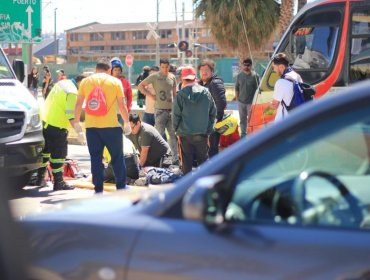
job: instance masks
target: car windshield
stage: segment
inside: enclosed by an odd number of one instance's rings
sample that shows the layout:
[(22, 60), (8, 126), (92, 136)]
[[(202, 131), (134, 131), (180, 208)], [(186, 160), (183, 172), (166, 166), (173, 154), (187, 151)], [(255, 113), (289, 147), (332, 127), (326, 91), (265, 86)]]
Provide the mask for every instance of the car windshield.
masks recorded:
[(264, 166), (245, 175), (252, 179), (262, 179), (297, 176), (304, 171), (314, 171), (318, 170), (330, 173), (334, 175), (360, 175), (369, 173), (370, 153), (370, 116), (364, 115), (362, 119), (349, 124), (343, 124), (361, 113), (353, 114), (350, 116), (340, 116), (319, 124), (307, 127), (285, 139), (271, 150), (265, 152), (264, 156), (256, 158), (259, 162), (254, 166)]
[[(237, 180), (232, 200), (228, 208), (227, 217), (243, 221), (248, 219), (268, 221), (274, 223), (283, 221), (293, 224), (301, 221), (306, 224), (317, 224), (335, 226), (370, 228), (370, 212), (366, 210), (370, 202), (369, 190), (370, 176), (370, 117), (368, 113), (369, 107), (363, 104), (364, 108), (353, 110), (343, 114), (338, 112), (329, 118), (297, 127), (287, 136), (281, 137), (256, 157), (248, 159), (243, 167)], [(267, 215), (258, 216), (262, 206), (268, 208)], [(282, 205), (279, 209), (277, 200)], [(236, 213), (243, 213), (239, 217)]]
[(0, 54), (0, 79), (10, 79), (14, 78), (11, 70), (10, 69), (8, 64), (3, 53), (1, 51)]

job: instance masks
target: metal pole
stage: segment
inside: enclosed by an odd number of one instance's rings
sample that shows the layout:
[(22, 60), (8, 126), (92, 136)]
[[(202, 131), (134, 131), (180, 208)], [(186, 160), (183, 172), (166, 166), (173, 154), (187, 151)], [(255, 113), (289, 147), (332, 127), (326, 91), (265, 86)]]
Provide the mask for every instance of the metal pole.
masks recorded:
[(56, 29), (56, 14), (57, 8), (55, 8), (54, 11), (54, 52), (55, 64), (57, 64), (58, 47), (57, 43), (56, 32), (57, 32)]
[(159, 28), (159, 0), (157, 0), (157, 23), (156, 32), (159, 36), (159, 38), (156, 39), (156, 65), (159, 66), (159, 59), (160, 61), (159, 55), (160, 57), (159, 50), (159, 43), (160, 37)]
[[(182, 3), (182, 36), (181, 36), (183, 41), (186, 41), (185, 30), (185, 5), (183, 1)], [(185, 63), (185, 52), (181, 52), (180, 54), (181, 56), (180, 61), (180, 65), (186, 64)]]

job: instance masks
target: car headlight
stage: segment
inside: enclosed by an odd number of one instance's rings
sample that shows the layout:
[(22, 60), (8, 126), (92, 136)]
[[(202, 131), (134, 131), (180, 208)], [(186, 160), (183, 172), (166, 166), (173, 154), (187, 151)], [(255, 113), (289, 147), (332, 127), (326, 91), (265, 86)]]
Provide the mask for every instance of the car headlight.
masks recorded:
[(40, 116), (37, 112), (37, 114), (31, 115), (31, 116), (26, 128), (26, 132), (30, 132), (35, 131), (42, 129), (41, 121)]

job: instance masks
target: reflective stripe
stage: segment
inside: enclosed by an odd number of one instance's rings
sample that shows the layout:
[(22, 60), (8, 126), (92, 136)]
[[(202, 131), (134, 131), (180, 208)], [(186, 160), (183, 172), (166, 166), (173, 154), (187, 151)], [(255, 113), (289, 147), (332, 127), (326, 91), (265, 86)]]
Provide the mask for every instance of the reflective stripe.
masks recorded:
[(52, 163), (60, 163), (64, 164), (65, 160), (63, 159), (55, 159), (51, 158), (50, 161)]
[(63, 165), (61, 168), (53, 169), (52, 170), (53, 175), (54, 174), (59, 172), (63, 172), (64, 170), (63, 169)]

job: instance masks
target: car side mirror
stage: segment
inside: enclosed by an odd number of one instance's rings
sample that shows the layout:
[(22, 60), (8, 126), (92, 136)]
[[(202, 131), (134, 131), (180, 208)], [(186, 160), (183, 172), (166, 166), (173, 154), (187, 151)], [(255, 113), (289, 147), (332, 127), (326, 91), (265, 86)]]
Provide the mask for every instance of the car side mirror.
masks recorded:
[(16, 75), (18, 80), (23, 83), (25, 76), (24, 62), (22, 60), (18, 59), (14, 59), (12, 65), (14, 71)]
[(224, 176), (217, 175), (201, 178), (195, 181), (194, 185), (189, 188), (183, 199), (182, 204), (182, 208), (183, 214), (185, 218), (190, 220), (201, 221), (208, 225), (215, 225), (219, 224), (223, 222), (223, 214), (219, 206), (220, 199), (220, 195), (216, 189), (217, 185), (224, 180)]

